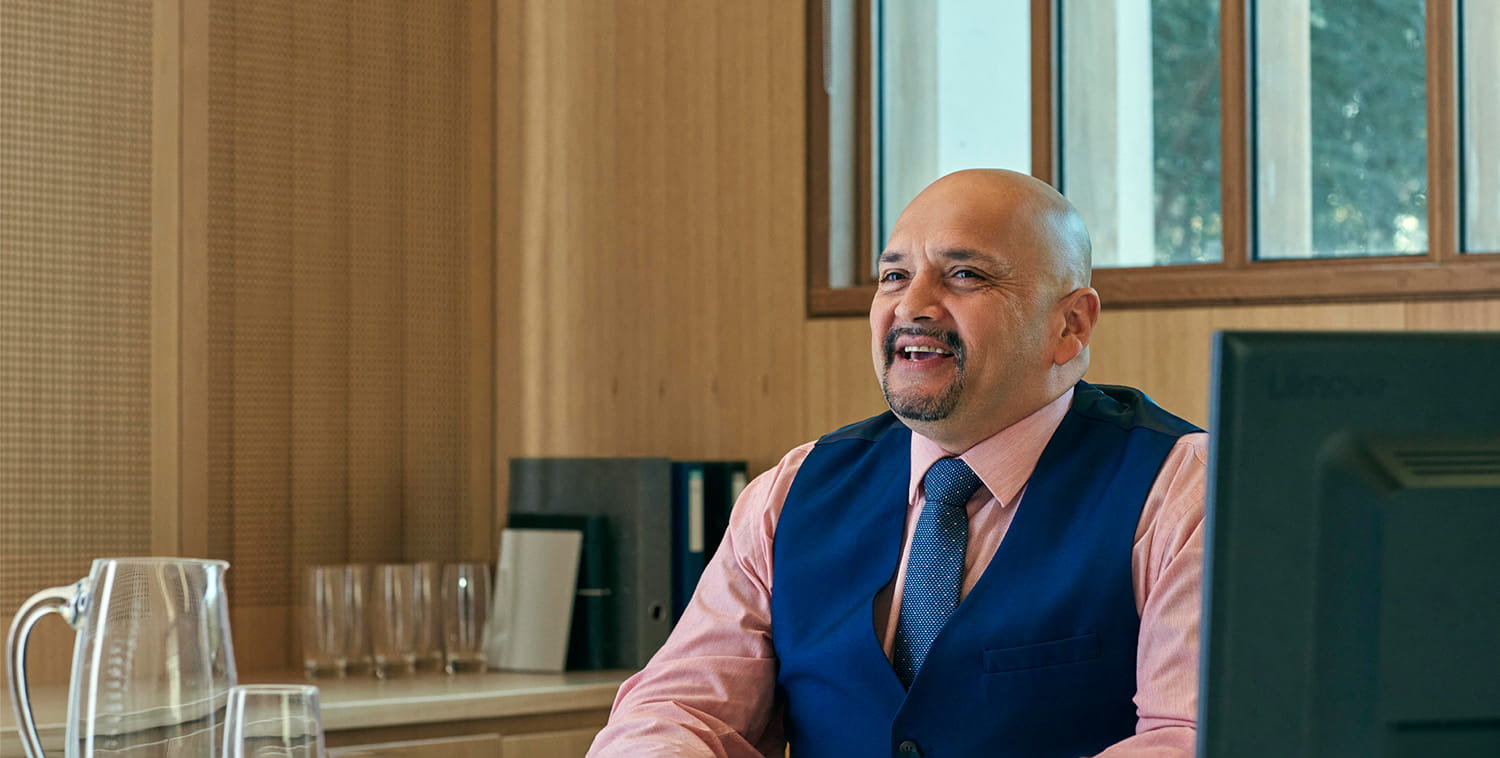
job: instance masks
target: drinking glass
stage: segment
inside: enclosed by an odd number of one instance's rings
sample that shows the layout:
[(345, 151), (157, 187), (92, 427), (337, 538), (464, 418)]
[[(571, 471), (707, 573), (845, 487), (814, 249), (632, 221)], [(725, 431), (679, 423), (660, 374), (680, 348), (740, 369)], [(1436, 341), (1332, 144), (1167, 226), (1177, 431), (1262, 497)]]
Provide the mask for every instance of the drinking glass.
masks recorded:
[(345, 672), (349, 675), (369, 674), (372, 670), (373, 663), (368, 610), (371, 587), (371, 567), (366, 564), (351, 564), (344, 567), (347, 586), (350, 618), (348, 641), (348, 661)]
[(417, 628), (415, 570), (412, 564), (381, 564), (374, 567), (368, 619), (370, 628), (371, 648), (375, 673), (382, 678), (412, 673), (415, 669)]
[(416, 667), (423, 670), (436, 670), (444, 667), (439, 591), (441, 576), (441, 566), (437, 562), (425, 561), (413, 564), (416, 627), (415, 644)]
[(345, 676), (350, 652), (351, 625), (362, 623), (362, 619), (355, 617), (347, 569), (344, 565), (308, 567), (304, 573), (303, 604), (301, 610), (301, 634), (304, 668), (309, 677)]
[(370, 667), (370, 639), (366, 613), (367, 598), (369, 590), (369, 567), (357, 564), (309, 566), (304, 573), (300, 621), (304, 668), (309, 677), (340, 677), (367, 672)]
[(489, 567), (487, 563), (464, 562), (445, 565), (441, 585), (441, 612), (444, 636), (445, 670), (449, 673), (486, 670), (483, 647), (492, 598)]
[(223, 748), (223, 758), (327, 758), (319, 704), (318, 687), (289, 684), (238, 685), (230, 690)]

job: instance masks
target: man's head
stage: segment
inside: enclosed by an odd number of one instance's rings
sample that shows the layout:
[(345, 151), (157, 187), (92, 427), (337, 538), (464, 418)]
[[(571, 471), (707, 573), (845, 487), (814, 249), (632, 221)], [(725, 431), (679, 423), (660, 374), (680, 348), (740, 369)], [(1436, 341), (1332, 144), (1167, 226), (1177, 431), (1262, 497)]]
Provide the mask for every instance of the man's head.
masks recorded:
[(1030, 176), (1003, 170), (966, 170), (945, 176), (924, 189), (899, 216), (879, 263), (878, 288), (870, 312), (873, 358), (888, 404), (910, 427), (956, 454), (1028, 415), (1058, 397), (1082, 377), (1088, 365), (1087, 349), (1100, 308), (1097, 293), (1089, 287), (1090, 245), (1086, 229), (1070, 203), (1048, 185)]

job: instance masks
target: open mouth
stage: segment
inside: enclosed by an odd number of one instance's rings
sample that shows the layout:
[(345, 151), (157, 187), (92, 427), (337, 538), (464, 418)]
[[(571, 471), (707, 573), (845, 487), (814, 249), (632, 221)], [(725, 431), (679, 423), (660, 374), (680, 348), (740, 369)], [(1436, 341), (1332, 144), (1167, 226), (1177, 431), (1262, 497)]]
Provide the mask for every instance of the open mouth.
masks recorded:
[(884, 340), (884, 353), (887, 367), (897, 363), (914, 366), (937, 367), (953, 359), (961, 369), (964, 359), (964, 347), (957, 334), (950, 331), (907, 326), (890, 329)]
[(930, 361), (953, 357), (954, 353), (946, 349), (932, 346), (911, 345), (899, 349), (898, 354), (902, 359), (917, 362)]

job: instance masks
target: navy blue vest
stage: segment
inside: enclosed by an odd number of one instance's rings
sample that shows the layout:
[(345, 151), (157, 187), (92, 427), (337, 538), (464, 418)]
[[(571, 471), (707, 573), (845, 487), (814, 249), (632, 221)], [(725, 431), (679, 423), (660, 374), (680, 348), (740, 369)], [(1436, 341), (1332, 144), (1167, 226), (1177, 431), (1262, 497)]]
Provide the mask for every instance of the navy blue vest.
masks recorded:
[(882, 649), (873, 620), (873, 597), (894, 579), (900, 556), (909, 492), (911, 432), (890, 412), (841, 429), (820, 439), (801, 466), (790, 490), (775, 532), (772, 635), (779, 661), (778, 684), (788, 737), (796, 757), (896, 755), (902, 744), (914, 743), (922, 755), (1069, 758), (1093, 754), (1135, 732), (1135, 665), (1139, 618), (1134, 604), (1131, 565), (1134, 536), (1145, 498), (1176, 438), (1197, 428), (1161, 409), (1136, 390), (1078, 383), (1070, 409), (1043, 452), (1026, 487), (1024, 501), (988, 568), (938, 636), (909, 692), (902, 687)]

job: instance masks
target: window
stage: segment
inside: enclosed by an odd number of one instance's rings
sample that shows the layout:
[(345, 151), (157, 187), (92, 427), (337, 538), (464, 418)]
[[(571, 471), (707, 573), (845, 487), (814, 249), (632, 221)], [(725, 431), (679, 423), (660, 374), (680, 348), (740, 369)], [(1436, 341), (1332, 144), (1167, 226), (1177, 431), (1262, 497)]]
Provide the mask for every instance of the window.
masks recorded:
[(1030, 0), (811, 0), (808, 5), (809, 56), (809, 249), (820, 252), (810, 258), (810, 310), (816, 313), (864, 313), (868, 308), (874, 280), (874, 253), (883, 243), (901, 209), (934, 177), (965, 167), (983, 165), (1028, 170), (1032, 154)]
[(1428, 249), (1426, 197), (1428, 182), (1424, 0), (1384, 0), (1354, 3), (1331, 0), (1295, 0), (1265, 5), (1254, 21), (1253, 88), (1257, 259), (1272, 259), (1425, 254)]
[(875, 230), (878, 242), (887, 239), (898, 213), (935, 177), (970, 166), (1004, 166), (1026, 172), (1030, 162), (1028, 0), (877, 0), (871, 4), (876, 16), (874, 102), (877, 186)]
[(1087, 0), (1066, 0), (1060, 6), (1061, 79), (1060, 186), (1083, 216), (1093, 238), (1096, 268), (1216, 263), (1222, 260), (1222, 211), (1220, 205), (1220, 82), (1217, 0), (1119, 0), (1111, 4)]
[(1462, 4), (1462, 127), (1463, 249), (1472, 253), (1500, 253), (1500, 42), (1500, 4), (1489, 0), (1466, 0)]
[[(809, 311), (816, 316), (864, 313), (872, 292), (873, 258), (901, 206), (924, 184), (957, 167), (988, 165), (1026, 170), (1058, 185), (1083, 214), (1094, 238), (1096, 285), (1108, 307), (1486, 296), (1500, 295), (1500, 244), (1500, 45), (1500, 4), (1485, 0), (1017, 0), (1004, 1), (812, 0), (809, 4)], [(829, 129), (828, 104), (842, 97), (845, 137)], [(840, 186), (828, 176), (834, 155), (841, 155)], [(818, 205), (842, 207), (842, 216), (831, 216)], [(833, 239), (842, 239), (842, 254), (830, 254)]]

